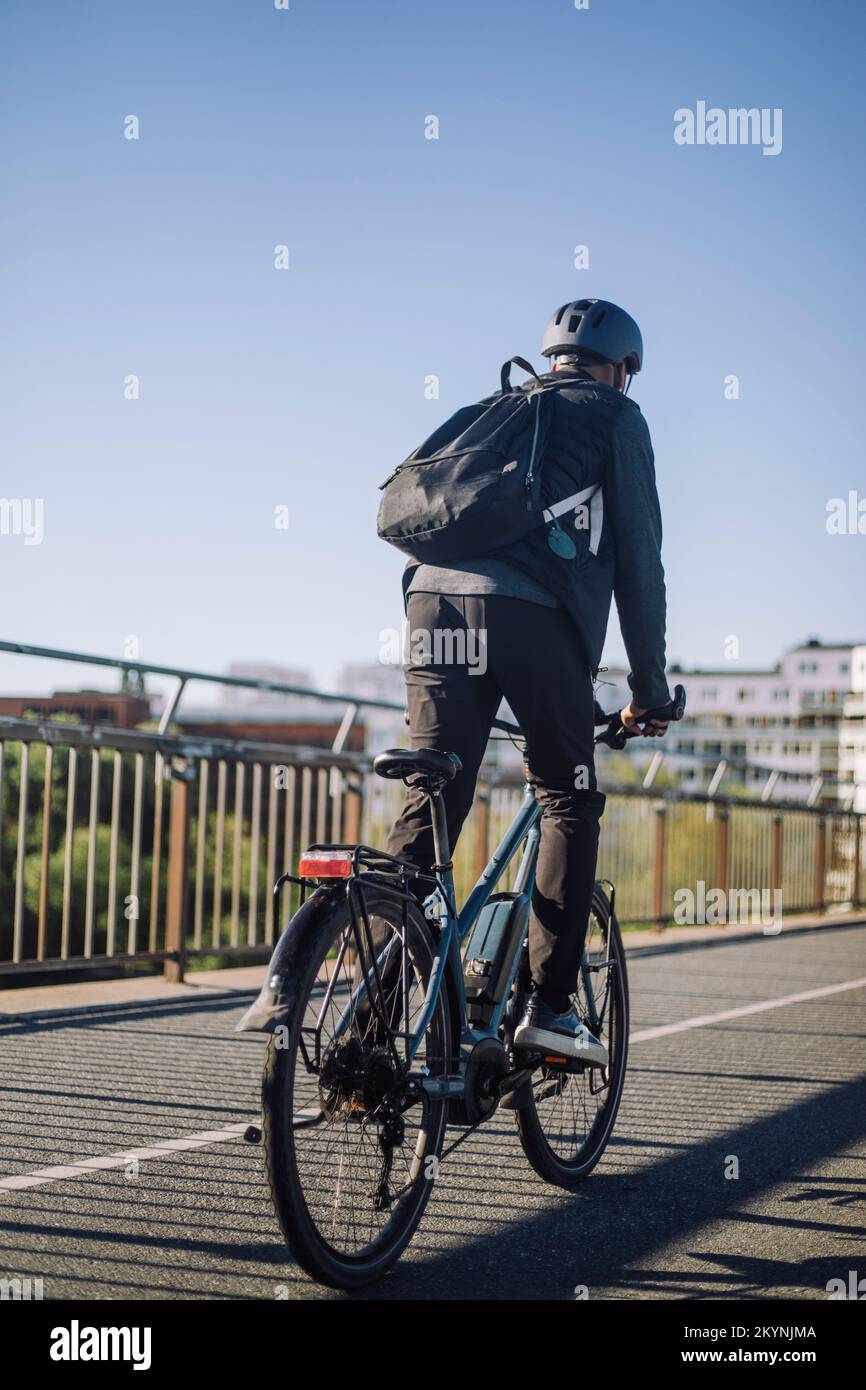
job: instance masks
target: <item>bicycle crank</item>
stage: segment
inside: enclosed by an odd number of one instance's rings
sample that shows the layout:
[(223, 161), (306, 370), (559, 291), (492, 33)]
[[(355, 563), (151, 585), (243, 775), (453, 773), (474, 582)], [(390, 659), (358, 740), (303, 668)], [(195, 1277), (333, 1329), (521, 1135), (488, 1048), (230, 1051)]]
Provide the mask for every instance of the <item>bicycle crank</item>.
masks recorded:
[(467, 1059), (464, 1076), (464, 1093), (457, 1105), (461, 1114), (459, 1123), (475, 1126), (490, 1118), (499, 1105), (501, 1083), (508, 1069), (507, 1055), (501, 1041), (492, 1037), (485, 1037), (475, 1044)]

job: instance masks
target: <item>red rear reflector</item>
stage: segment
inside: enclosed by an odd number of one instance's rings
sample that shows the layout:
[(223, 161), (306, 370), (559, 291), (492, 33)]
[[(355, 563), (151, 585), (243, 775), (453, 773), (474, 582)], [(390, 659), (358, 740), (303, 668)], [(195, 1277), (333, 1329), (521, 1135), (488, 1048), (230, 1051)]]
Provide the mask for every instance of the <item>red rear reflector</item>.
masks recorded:
[(311, 878), (342, 878), (351, 876), (353, 869), (353, 851), (309, 851), (301, 856), (299, 863), (299, 876)]

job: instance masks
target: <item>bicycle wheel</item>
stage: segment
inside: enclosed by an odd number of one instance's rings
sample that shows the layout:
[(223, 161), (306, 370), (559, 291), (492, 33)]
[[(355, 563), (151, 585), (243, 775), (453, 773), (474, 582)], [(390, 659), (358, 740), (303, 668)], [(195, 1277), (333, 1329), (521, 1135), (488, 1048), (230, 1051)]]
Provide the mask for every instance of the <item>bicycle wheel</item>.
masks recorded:
[[(579, 983), (573, 1002), (582, 1021), (607, 1047), (610, 1061), (607, 1070), (578, 1063), (575, 1071), (563, 1071), (543, 1066), (534, 1072), (526, 1088), (527, 1103), (514, 1111), (522, 1145), (531, 1166), (548, 1182), (565, 1187), (573, 1186), (593, 1171), (609, 1140), (621, 1099), (627, 1061), (629, 1014), (626, 966), (620, 930), (605, 893), (596, 884)], [(512, 1016), (522, 1013), (522, 1000), (516, 1000)]]
[[(334, 891), (317, 912), (301, 909), (289, 929), (297, 929), (284, 1030), (270, 1038), (263, 1080), (263, 1142), (268, 1180), (283, 1235), (294, 1257), (315, 1279), (338, 1288), (357, 1287), (381, 1277), (400, 1255), (418, 1224), (431, 1191), (446, 1126), (446, 1102), (422, 1098), (405, 1085), (405, 1040), (389, 1038), (389, 1027), (397, 1031), (416, 1030), (436, 951), (428, 923), (415, 905), (409, 906), (405, 953), (403, 947), (403, 904), (387, 891), (371, 885), (364, 893), (373, 941), (368, 942), (359, 919), (360, 939), (354, 933), (349, 905), (342, 892)], [(412, 1067), (416, 1072), (425, 1065), (432, 1075), (448, 1072), (451, 1046), (447, 1000), (444, 986)]]

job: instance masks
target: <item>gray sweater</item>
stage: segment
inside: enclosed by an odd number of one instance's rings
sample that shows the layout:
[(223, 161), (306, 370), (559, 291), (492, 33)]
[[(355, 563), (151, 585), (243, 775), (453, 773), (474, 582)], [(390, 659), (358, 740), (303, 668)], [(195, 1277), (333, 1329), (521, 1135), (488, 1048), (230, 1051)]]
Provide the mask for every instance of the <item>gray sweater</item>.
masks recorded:
[[(423, 564), (414, 566), (414, 572), (405, 593), (424, 592), (451, 595), (498, 595), (530, 601), (549, 607), (557, 607), (557, 599), (533, 578), (508, 564), (507, 560), (494, 556), (487, 556), (462, 561), (447, 568)], [(415, 562), (409, 561), (407, 570), (412, 569)]]

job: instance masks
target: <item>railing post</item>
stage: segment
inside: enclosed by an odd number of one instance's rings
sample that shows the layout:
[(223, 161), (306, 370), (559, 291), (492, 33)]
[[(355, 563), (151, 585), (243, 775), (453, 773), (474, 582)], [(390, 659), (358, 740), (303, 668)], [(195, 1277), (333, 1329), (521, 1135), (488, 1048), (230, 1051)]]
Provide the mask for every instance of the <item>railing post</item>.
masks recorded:
[(782, 884), (783, 854), (783, 817), (779, 813), (773, 817), (772, 826), (771, 888), (774, 893), (781, 890)]
[(171, 761), (168, 859), (167, 870), (167, 896), (165, 949), (170, 955), (164, 964), (164, 977), (173, 982), (182, 982), (185, 976), (189, 889), (189, 855), (190, 783), (195, 774), (194, 762), (186, 758), (176, 757)]
[(362, 816), (364, 783), (362, 774), (358, 775), (350, 781), (348, 777), (344, 777), (343, 786), (343, 817), (342, 838), (344, 843), (355, 844), (360, 840), (360, 831)]
[(478, 790), (476, 801), (475, 871), (475, 878), (479, 877), (486, 866), (490, 855), (490, 807), (491, 789), (489, 785)]
[(824, 816), (820, 816), (817, 823), (814, 891), (815, 907), (819, 910), (823, 910), (825, 906), (826, 845), (826, 820)]
[(50, 863), (50, 841), (53, 747), (49, 742), (45, 749), (45, 760), (42, 829), (40, 877), (38, 907), (37, 958), (40, 962), (45, 959), (48, 906), (48, 887)]
[(861, 906), (861, 865), (862, 843), (862, 817), (858, 813), (855, 817), (854, 840), (854, 866), (852, 892), (852, 903), (855, 908)]
[(715, 887), (723, 892), (727, 892), (728, 880), (729, 850), (729, 827), (730, 813), (728, 807), (719, 807), (716, 811), (716, 862)]
[(667, 920), (665, 909), (665, 902), (667, 807), (662, 804), (656, 807), (655, 817), (654, 848), (653, 909), (653, 916), (659, 928), (663, 928)]

